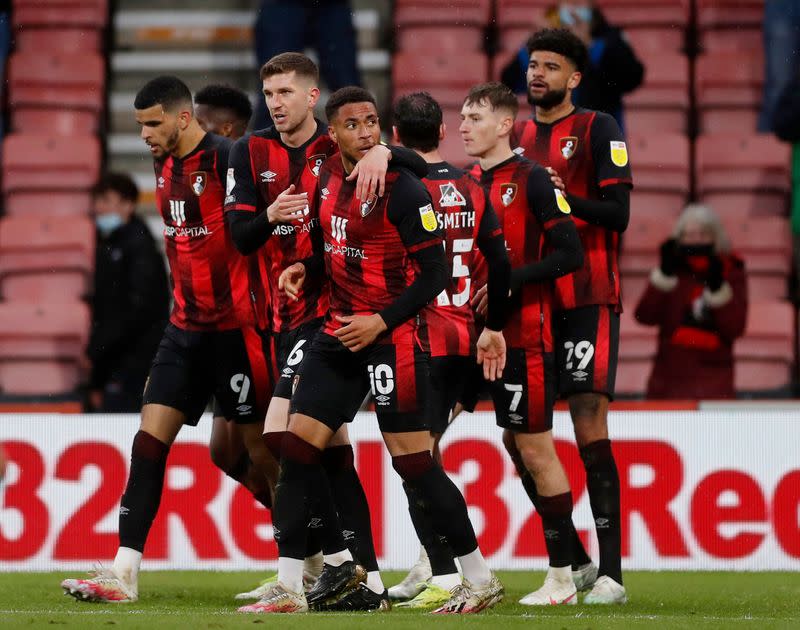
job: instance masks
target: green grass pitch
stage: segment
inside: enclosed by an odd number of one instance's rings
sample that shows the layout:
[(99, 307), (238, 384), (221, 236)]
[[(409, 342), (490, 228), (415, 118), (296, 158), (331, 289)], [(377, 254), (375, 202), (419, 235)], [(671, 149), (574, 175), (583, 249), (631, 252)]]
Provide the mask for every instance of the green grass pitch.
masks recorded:
[[(534, 609), (516, 604), (520, 597), (541, 584), (543, 573), (503, 572), (498, 573), (506, 588), (506, 599), (495, 608), (476, 616), (458, 617), (439, 617), (419, 612), (397, 610), (383, 614), (242, 615), (237, 613), (232, 596), (235, 592), (252, 588), (259, 579), (258, 574), (246, 572), (144, 572), (140, 578), (140, 601), (135, 604), (119, 605), (88, 604), (63, 596), (59, 584), (64, 577), (78, 577), (76, 572), (64, 573), (0, 573), (0, 628), (78, 627), (83, 628), (191, 628), (195, 630), (210, 628), (274, 627), (291, 629), (374, 628), (419, 630), (423, 628), (569, 628), (597, 630), (615, 628), (691, 629), (716, 628), (800, 628), (800, 573), (650, 572), (629, 572), (625, 575), (630, 602), (624, 606), (598, 608), (583, 605)], [(403, 575), (397, 573), (384, 573), (386, 584), (396, 583)]]

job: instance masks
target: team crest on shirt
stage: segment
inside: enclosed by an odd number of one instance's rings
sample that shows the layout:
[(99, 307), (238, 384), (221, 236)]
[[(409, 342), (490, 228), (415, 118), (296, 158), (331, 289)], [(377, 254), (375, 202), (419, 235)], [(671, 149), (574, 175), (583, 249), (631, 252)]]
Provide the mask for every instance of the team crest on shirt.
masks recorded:
[(501, 196), (501, 201), (505, 207), (510, 205), (514, 200), (516, 196), (517, 192), (517, 183), (505, 183), (500, 186)]
[(448, 182), (445, 184), (440, 184), (440, 192), (441, 194), (439, 204), (442, 207), (447, 207), (466, 206), (466, 199), (456, 187), (453, 182)]
[(613, 164), (619, 167), (625, 167), (628, 163), (628, 156), (626, 143), (622, 141), (610, 141), (610, 153)]
[(559, 149), (563, 158), (568, 160), (573, 157), (577, 149), (578, 143), (578, 138), (574, 136), (560, 137), (559, 144)]
[(423, 228), (427, 231), (432, 232), (436, 230), (438, 226), (436, 215), (431, 204), (427, 204), (419, 208), (419, 211)]
[(202, 171), (197, 171), (190, 174), (190, 178), (191, 186), (193, 191), (196, 196), (201, 196), (205, 190), (207, 181), (207, 176), (206, 172)]
[(315, 154), (307, 158), (308, 166), (312, 173), (315, 177), (319, 177), (320, 169), (323, 163), (326, 158), (326, 154)]
[(362, 218), (367, 216), (374, 208), (377, 202), (377, 196), (372, 192), (367, 198), (360, 203), (360, 213)]

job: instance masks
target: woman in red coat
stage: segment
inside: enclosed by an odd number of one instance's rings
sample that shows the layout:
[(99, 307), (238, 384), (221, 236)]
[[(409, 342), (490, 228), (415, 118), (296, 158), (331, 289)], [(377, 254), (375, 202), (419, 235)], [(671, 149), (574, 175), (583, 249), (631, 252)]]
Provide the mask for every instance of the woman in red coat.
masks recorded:
[(730, 244), (718, 217), (705, 205), (689, 205), (678, 220), (671, 238), (662, 244), (660, 251), (660, 266), (651, 272), (650, 281), (636, 308), (635, 317), (641, 324), (659, 326), (658, 350), (647, 390), (647, 398), (718, 399), (734, 398), (734, 375), (733, 342), (744, 333), (747, 310), (747, 294), (744, 262), (730, 251)]

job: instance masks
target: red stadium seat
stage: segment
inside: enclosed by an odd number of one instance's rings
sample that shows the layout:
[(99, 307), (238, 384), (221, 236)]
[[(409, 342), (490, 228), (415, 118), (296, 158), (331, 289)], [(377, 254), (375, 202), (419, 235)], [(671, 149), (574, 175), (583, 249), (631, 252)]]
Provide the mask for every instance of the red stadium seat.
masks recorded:
[(8, 79), (12, 109), (32, 108), (52, 108), (84, 110), (98, 114), (102, 111), (105, 97), (105, 61), (98, 53), (40, 53), (21, 52), (13, 54), (10, 59), (8, 69)]
[(690, 0), (598, 0), (596, 4), (603, 13), (609, 22), (622, 28), (628, 28), (632, 26), (657, 26), (681, 28), (685, 28), (688, 24), (690, 12)]
[(11, 302), (0, 303), (0, 391), (7, 394), (39, 395), (64, 393), (74, 390), (79, 383), (80, 373), (78, 362), (84, 351), (88, 337), (90, 319), (88, 307), (81, 302), (32, 304)]
[(97, 179), (101, 158), (100, 145), (97, 138), (84, 136), (52, 136), (37, 134), (10, 134), (4, 139), (2, 160), (3, 168), (3, 192), (7, 194), (18, 191), (40, 191), (48, 190), (71, 191), (84, 191), (90, 188)]
[(458, 55), (400, 52), (393, 57), (393, 82), (395, 97), (422, 89), (429, 91), (442, 107), (460, 108), (470, 87), (487, 80), (489, 76), (489, 60), (483, 53), (465, 53)]
[(629, 43), (640, 58), (644, 62), (649, 54), (659, 54), (667, 52), (680, 53), (685, 47), (686, 32), (684, 26), (660, 26), (658, 27), (626, 27), (625, 34)]
[(464, 52), (481, 52), (484, 47), (484, 27), (472, 26), (450, 26), (435, 24), (427, 26), (416, 25), (405, 27), (398, 27), (396, 38), (398, 51), (419, 51), (442, 52), (450, 54), (460, 54)]
[(658, 339), (658, 331), (657, 327), (642, 325), (636, 321), (633, 314), (634, 309), (630, 308), (622, 312), (620, 319), (620, 347), (619, 351), (620, 357), (629, 360), (639, 360), (652, 359), (656, 355)]
[(648, 379), (652, 370), (652, 365), (653, 361), (648, 359), (635, 359), (625, 360), (621, 359), (618, 365), (615, 386), (616, 392), (618, 396), (627, 397), (643, 397), (646, 391)]
[(685, 133), (687, 125), (687, 116), (689, 104), (689, 71), (688, 58), (683, 55), (672, 53), (665, 53), (657, 55), (648, 55), (644, 85), (624, 98), (626, 110), (626, 124), (629, 131), (643, 133), (658, 131), (676, 131)]
[(32, 190), (28, 191), (15, 191), (6, 195), (4, 208), (6, 215), (31, 215), (64, 216), (86, 215), (89, 211), (91, 206), (91, 196), (88, 191), (63, 192), (57, 191), (48, 191), (38, 192)]
[(756, 27), (752, 28), (741, 28), (737, 26), (733, 28), (713, 29), (701, 31), (700, 36), (700, 47), (705, 53), (756, 51), (763, 51), (763, 38), (761, 29)]
[(65, 301), (76, 300), (87, 295), (90, 288), (90, 278), (94, 261), (94, 247), (95, 227), (88, 217), (13, 216), (0, 219), (0, 293), (4, 299), (31, 301)]
[(735, 343), (734, 350), (736, 361), (736, 390), (744, 391), (772, 390), (787, 386), (791, 380), (791, 366), (793, 365), (796, 339), (796, 323), (794, 309), (790, 303), (785, 301), (757, 302), (750, 302), (745, 335)]
[(705, 133), (731, 132), (740, 132), (744, 130), (755, 130), (755, 117), (763, 97), (762, 87), (763, 81), (763, 55), (759, 51), (707, 53), (698, 57), (695, 70), (695, 92), (700, 121), (701, 131)]
[(698, 137), (696, 142), (695, 179), (697, 193), (703, 201), (712, 205), (719, 213), (730, 212), (761, 214), (785, 214), (790, 185), (789, 171), (791, 146), (767, 134), (746, 134), (722, 133), (718, 134), (705, 134)]
[(491, 12), (491, 0), (397, 0), (395, 4), (394, 24), (400, 28), (412, 25), (439, 25), (484, 26), (489, 23)]
[(40, 133), (44, 130), (61, 135), (90, 134), (97, 133), (101, 122), (97, 114), (88, 111), (66, 110), (53, 108), (33, 109), (25, 108), (12, 110), (11, 115), (11, 131), (27, 133)]
[(763, 20), (764, 8), (764, 0), (696, 0), (696, 19), (700, 30), (715, 27), (746, 28), (760, 28)]
[(103, 31), (99, 29), (71, 28), (33, 28), (26, 25), (18, 25), (15, 37), (16, 50), (22, 52), (70, 50), (78, 50), (86, 52), (100, 52), (103, 48)]
[(635, 186), (637, 191), (651, 191), (688, 193), (690, 186), (690, 150), (688, 138), (681, 134), (655, 131), (649, 134), (629, 133), (627, 140), (631, 162), (635, 168)]

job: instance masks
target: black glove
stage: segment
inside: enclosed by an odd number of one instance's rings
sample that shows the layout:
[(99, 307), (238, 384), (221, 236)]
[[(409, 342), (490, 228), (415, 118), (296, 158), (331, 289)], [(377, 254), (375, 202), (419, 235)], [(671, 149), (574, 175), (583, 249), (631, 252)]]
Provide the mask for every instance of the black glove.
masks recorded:
[(660, 271), (666, 276), (675, 276), (679, 267), (680, 261), (680, 257), (676, 240), (674, 239), (669, 239), (660, 245)]
[(724, 281), (723, 274), (723, 266), (722, 261), (719, 256), (713, 255), (709, 257), (709, 265), (705, 284), (712, 293), (718, 291), (721, 287)]

